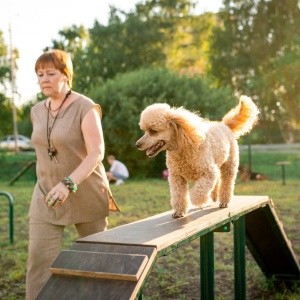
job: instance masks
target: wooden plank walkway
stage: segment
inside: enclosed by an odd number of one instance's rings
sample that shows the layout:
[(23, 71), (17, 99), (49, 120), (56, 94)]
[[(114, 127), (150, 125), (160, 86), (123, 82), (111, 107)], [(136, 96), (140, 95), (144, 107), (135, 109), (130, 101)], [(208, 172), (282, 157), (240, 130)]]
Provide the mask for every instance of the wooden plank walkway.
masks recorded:
[[(105, 300), (114, 299), (123, 300), (136, 299), (157, 258), (194, 239), (207, 236), (220, 227), (231, 222), (235, 225), (239, 219), (246, 220), (242, 235), (247, 237), (246, 242), (251, 252), (266, 276), (278, 276), (280, 280), (293, 279), (300, 280), (300, 274), (298, 260), (294, 254), (290, 243), (286, 236), (273, 207), (272, 201), (266, 196), (236, 196), (228, 208), (220, 209), (216, 203), (209, 204), (203, 210), (192, 208), (186, 217), (179, 219), (171, 218), (172, 210), (145, 219), (102, 232), (77, 240), (70, 250), (78, 253), (76, 259), (82, 262), (72, 262), (65, 251), (60, 254), (51, 268), (56, 270), (41, 292), (37, 299), (101, 299)], [(130, 271), (128, 267), (124, 267), (126, 259), (122, 261), (121, 265), (115, 265), (115, 273), (104, 263), (98, 262), (94, 268), (87, 262), (88, 258), (109, 260), (108, 255), (114, 258), (113, 254), (132, 259), (136, 254), (146, 258), (135, 265), (135, 269)], [(239, 245), (238, 251), (243, 254), (246, 244)], [(135, 281), (125, 277), (136, 273)], [(235, 234), (240, 239), (238, 225)], [(85, 267), (88, 273), (88, 277), (83, 273)], [(123, 278), (120, 272), (123, 268), (124, 271)], [(213, 282), (210, 294), (213, 295)], [(245, 295), (241, 295), (240, 299), (245, 299)], [(237, 267), (241, 262), (242, 260), (237, 262)], [(241, 293), (245, 294), (242, 287)], [(276, 255), (277, 251), (281, 256)]]
[(96, 234), (77, 240), (77, 242), (99, 243), (131, 245), (144, 245), (156, 247), (157, 251), (161, 251), (171, 245), (205, 230), (211, 231), (234, 218), (265, 205), (269, 203), (269, 198), (265, 196), (236, 196), (227, 208), (220, 209), (217, 203), (213, 203), (201, 210), (199, 208), (191, 209), (186, 217), (178, 219), (171, 218), (172, 211), (168, 211), (151, 217)]

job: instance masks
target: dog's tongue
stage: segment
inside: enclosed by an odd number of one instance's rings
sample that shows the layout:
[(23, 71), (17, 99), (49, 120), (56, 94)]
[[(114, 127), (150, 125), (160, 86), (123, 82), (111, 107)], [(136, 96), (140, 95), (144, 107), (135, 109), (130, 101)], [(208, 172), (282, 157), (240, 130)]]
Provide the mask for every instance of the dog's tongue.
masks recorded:
[(154, 145), (147, 149), (146, 154), (148, 156), (153, 156), (156, 152), (157, 148), (159, 148), (160, 144), (161, 143), (158, 143)]
[(154, 147), (153, 145), (151, 148), (150, 146), (150, 148), (146, 150), (146, 154), (147, 156), (151, 156), (153, 154), (152, 151)]
[(159, 142), (152, 146), (146, 150), (146, 155), (149, 156), (154, 156), (158, 150), (159, 149), (165, 144), (163, 141), (159, 141)]

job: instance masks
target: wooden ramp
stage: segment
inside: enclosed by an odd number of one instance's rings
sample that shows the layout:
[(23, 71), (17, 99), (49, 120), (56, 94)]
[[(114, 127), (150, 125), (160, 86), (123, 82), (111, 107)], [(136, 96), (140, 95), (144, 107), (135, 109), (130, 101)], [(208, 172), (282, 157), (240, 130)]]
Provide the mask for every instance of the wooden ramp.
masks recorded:
[[(292, 247), (275, 212), (272, 201), (266, 196), (236, 196), (228, 208), (220, 209), (215, 203), (206, 207), (202, 210), (192, 208), (186, 217), (179, 219), (171, 218), (172, 211), (165, 212), (145, 219), (77, 240), (70, 250), (62, 252), (50, 268), (53, 274), (42, 290), (37, 299), (79, 299), (101, 299), (105, 300), (114, 299), (118, 300), (135, 299), (141, 295), (141, 291), (146, 279), (159, 256), (165, 255), (192, 240), (201, 237), (201, 269), (201, 277), (206, 277), (205, 268), (213, 266), (206, 265), (213, 255), (202, 253), (208, 251), (213, 251), (209, 245), (202, 248), (207, 236), (211, 237), (214, 231), (233, 223), (235, 238), (235, 268), (237, 272), (235, 293), (236, 299), (245, 299), (245, 252), (245, 245), (242, 241), (246, 240), (246, 244), (263, 272), (268, 277), (274, 276), (277, 280), (300, 280), (300, 270), (298, 260), (293, 252)], [(213, 299), (213, 274), (211, 278), (201, 280), (201, 298), (206, 299)]]

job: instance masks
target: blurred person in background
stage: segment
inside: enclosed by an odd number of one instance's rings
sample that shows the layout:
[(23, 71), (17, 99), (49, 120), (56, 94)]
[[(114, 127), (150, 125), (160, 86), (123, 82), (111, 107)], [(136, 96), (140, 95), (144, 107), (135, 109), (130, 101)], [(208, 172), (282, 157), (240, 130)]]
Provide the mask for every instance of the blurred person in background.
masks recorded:
[(110, 166), (110, 168), (108, 172), (106, 172), (107, 177), (109, 181), (115, 181), (115, 185), (119, 185), (129, 178), (129, 173), (127, 168), (124, 163), (123, 163), (115, 158), (115, 156), (111, 155), (110, 154), (107, 158), (107, 160)]

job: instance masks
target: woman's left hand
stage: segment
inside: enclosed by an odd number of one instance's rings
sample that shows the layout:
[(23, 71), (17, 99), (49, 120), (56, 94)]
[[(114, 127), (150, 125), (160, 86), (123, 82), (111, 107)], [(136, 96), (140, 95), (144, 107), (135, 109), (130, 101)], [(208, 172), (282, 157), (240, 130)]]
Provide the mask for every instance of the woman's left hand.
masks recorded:
[(63, 183), (60, 183), (53, 187), (47, 195), (45, 201), (48, 205), (48, 207), (51, 207), (56, 208), (61, 205), (65, 202), (69, 194), (69, 190), (67, 188)]

